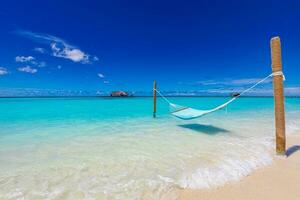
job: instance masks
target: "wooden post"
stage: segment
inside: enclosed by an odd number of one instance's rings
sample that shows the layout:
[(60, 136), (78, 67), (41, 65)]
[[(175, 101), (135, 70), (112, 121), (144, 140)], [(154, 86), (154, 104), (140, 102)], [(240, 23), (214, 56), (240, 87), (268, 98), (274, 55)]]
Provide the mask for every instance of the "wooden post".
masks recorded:
[(157, 90), (157, 85), (156, 81), (154, 81), (153, 86), (153, 118), (156, 118), (156, 103), (157, 93), (156, 88)]
[[(277, 154), (284, 155), (285, 153), (286, 147), (285, 126), (285, 119), (284, 98), (283, 77), (282, 75), (274, 75), (273, 78), (274, 101), (275, 107), (275, 117), (276, 139), (276, 150)], [(271, 50), (272, 68), (272, 72), (282, 72), (281, 50), (281, 45), (280, 38), (278, 37), (273, 37), (271, 40)]]

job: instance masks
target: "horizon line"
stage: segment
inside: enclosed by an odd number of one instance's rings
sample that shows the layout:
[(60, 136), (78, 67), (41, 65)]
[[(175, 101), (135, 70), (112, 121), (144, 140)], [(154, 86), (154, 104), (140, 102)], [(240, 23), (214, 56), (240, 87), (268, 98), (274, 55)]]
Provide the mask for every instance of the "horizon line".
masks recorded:
[[(73, 95), (69, 96), (0, 96), (0, 99), (9, 98), (116, 98), (120, 99), (137, 98), (142, 98), (144, 97), (151, 98), (154, 96), (146, 95), (131, 96), (125, 97), (107, 96), (86, 95), (80, 96), (81, 95), (75, 96), (77, 95)], [(194, 97), (215, 97), (220, 98), (229, 97), (233, 97), (228, 95), (229, 96), (213, 95), (171, 95), (166, 97), (183, 97), (181, 98), (187, 97), (189, 98)], [(241, 96), (237, 98), (273, 98), (273, 95), (259, 95), (255, 96), (251, 95), (253, 96)], [(284, 97), (291, 98), (300, 98), (300, 95), (298, 96), (293, 95), (291, 96), (288, 95)], [(157, 96), (157, 98), (161, 98), (163, 97)]]

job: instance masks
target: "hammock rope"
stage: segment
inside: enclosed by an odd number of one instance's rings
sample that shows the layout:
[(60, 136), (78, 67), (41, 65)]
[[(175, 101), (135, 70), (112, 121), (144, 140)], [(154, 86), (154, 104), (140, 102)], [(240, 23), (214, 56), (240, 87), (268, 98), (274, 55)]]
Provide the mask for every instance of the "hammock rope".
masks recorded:
[(258, 85), (266, 81), (268, 78), (276, 76), (282, 76), (285, 81), (285, 77), (282, 71), (276, 71), (278, 72), (274, 72), (258, 81), (250, 87), (246, 89), (240, 93), (235, 97), (232, 98), (228, 101), (212, 109), (206, 110), (194, 109), (192, 108), (179, 105), (173, 103), (164, 96), (159, 90), (155, 89), (160, 96), (169, 104), (170, 108), (170, 113), (174, 116), (181, 119), (186, 120), (188, 120), (198, 118), (213, 112), (220, 110), (224, 108), (227, 108), (227, 106), (241, 96), (248, 92), (254, 88)]

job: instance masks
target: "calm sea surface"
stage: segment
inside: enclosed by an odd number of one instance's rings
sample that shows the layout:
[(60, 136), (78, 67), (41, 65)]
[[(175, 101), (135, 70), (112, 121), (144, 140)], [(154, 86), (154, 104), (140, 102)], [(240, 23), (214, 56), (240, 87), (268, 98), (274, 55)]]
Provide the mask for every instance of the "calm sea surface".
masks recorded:
[[(118, 199), (122, 200), (145, 199), (176, 199), (179, 188), (207, 188), (219, 186), (229, 181), (235, 181), (250, 173), (257, 168), (271, 163), (274, 144), (274, 127), (273, 98), (241, 98), (230, 105), (227, 110), (222, 110), (198, 119), (188, 121), (184, 121), (174, 118), (168, 114), (168, 105), (159, 97), (158, 102), (158, 112), (156, 120), (152, 118), (152, 98), (147, 98), (2, 98), (0, 102), (0, 199)], [(286, 98), (287, 134), (300, 134), (300, 98)], [(193, 98), (175, 97), (169, 99), (174, 103), (201, 109), (211, 108), (224, 102), (229, 98), (219, 98), (197, 97)]]

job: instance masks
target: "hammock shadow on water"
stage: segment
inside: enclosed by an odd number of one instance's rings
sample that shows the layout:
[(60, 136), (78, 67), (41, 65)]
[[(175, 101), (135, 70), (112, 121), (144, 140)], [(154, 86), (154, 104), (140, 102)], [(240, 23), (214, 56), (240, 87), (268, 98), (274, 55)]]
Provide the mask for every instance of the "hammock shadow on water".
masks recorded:
[(202, 133), (209, 135), (214, 135), (222, 133), (228, 133), (231, 131), (221, 128), (212, 125), (198, 124), (184, 124), (182, 125), (177, 125), (180, 127), (192, 130), (197, 132)]

